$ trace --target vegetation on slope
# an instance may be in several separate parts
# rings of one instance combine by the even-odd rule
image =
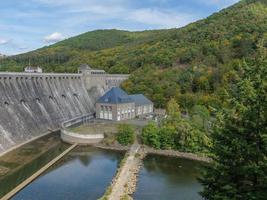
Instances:
[[[230,106],[226,109],[222,109],[217,118],[217,122],[211,136],[213,143],[211,150],[214,154],[213,158],[214,162],[213,165],[208,166],[204,176],[201,181],[204,186],[204,190],[202,194],[205,199],[251,199],[264,200],[267,196],[267,106],[267,50],[263,49],[265,55],[260,52],[258,58],[248,64],[244,63],[238,72],[240,72],[235,83],[235,87],[229,87],[229,96],[228,101]]]
[[[137,32],[132,32],[113,30],[102,30],[90,32],[81,35],[35,51],[1,60],[1,70],[18,71],[30,61],[34,64],[43,66],[45,71],[66,72],[75,72],[81,63],[86,63],[96,68],[102,68],[111,73],[132,73],[130,79],[123,84],[123,88],[132,93],[143,93],[155,102],[156,107],[166,107],[166,102],[173,98],[179,103],[183,112],[188,112],[196,105],[205,105],[210,111],[221,108],[224,103],[224,86],[235,78],[238,66],[245,60],[249,61],[257,56],[257,44],[261,41],[267,41],[267,0],[244,0],[239,3],[207,18],[191,24],[183,28],[177,29]]]
[[[208,154],[211,143],[209,138],[208,127],[210,119],[208,110],[203,106],[196,106],[190,117],[189,116],[185,117],[182,116],[179,106],[173,98],[167,103],[167,110],[168,116],[158,125],[154,123],[150,123],[143,128],[141,136],[143,143],[154,148],[159,149],[172,149],[177,150],[183,152],[190,152],[195,153]]]

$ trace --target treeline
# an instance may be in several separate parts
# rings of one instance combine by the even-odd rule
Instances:
[[[179,106],[173,98],[167,103],[167,118],[158,124],[152,122],[143,128],[141,136],[143,143],[154,148],[159,149],[170,149],[177,150],[183,152],[189,152],[196,153],[209,154],[209,148],[211,144],[208,131],[210,128],[210,118],[209,111],[203,106],[195,106],[192,113],[190,113],[190,116],[182,116]]]
[[[205,107],[198,105],[194,107],[189,115],[182,115],[177,102],[172,98],[167,105],[167,117],[158,124],[151,123],[144,127],[141,135],[143,143],[152,147],[159,149],[172,149],[184,152],[203,153],[212,158],[212,163],[206,166],[199,180],[202,184],[204,188],[201,194],[203,198],[213,200],[218,199],[250,199],[265,200],[267,196],[267,94],[267,49],[260,45],[258,48],[258,57],[248,62],[244,62],[236,69],[236,73],[232,74],[231,79],[225,86],[224,97],[225,97],[224,106],[215,111],[215,117],[211,117],[209,112]]]
[[[76,72],[80,64],[86,63],[95,68],[101,68],[110,73],[131,73],[130,79],[123,84],[123,88],[131,93],[141,92],[145,94],[159,107],[165,108],[168,101],[173,98],[178,102],[183,112],[188,112],[196,105],[204,105],[210,110],[219,108],[224,105],[223,86],[235,78],[237,67],[245,60],[249,62],[257,56],[257,46],[260,41],[265,41],[264,45],[267,46],[267,7],[265,1],[258,1],[246,0],[211,16],[206,19],[193,23],[183,28],[178,29],[132,32],[113,30],[102,30],[90,32],[81,35],[35,51],[7,58],[0,61],[0,70],[6,71],[21,71],[27,64],[42,66],[45,72]]]

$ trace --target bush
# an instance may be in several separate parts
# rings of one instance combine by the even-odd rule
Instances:
[[[143,143],[147,145],[155,148],[158,149],[160,148],[160,138],[158,132],[158,128],[156,124],[151,122],[152,123],[150,123],[143,128],[141,136],[142,140]]]
[[[118,142],[122,145],[127,146],[125,145],[133,144],[134,142],[135,137],[134,136],[134,130],[132,126],[131,125],[123,124],[119,126],[118,134],[117,134],[116,138]]]

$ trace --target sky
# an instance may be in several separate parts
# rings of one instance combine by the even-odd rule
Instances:
[[[226,7],[238,2],[238,0],[0,0],[0,54],[13,55],[33,50],[85,32],[100,29],[115,29],[135,31],[155,29],[176,28],[184,26],[190,23],[206,17]]]

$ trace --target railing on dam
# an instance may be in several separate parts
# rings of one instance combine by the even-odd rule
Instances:
[[[94,118],[94,115],[92,114],[88,114],[86,115],[80,116],[64,122],[61,125],[61,139],[65,142],[72,144],[90,144],[97,143],[104,139],[104,134],[82,134],[75,132],[73,132],[67,128],[69,127],[78,124],[83,123],[81,124],[87,123]]]
[[[83,76],[82,74],[74,73],[32,73],[18,72],[20,73],[12,72],[0,72],[0,80],[3,79],[29,79],[57,79],[55,78],[62,79],[81,79],[82,75]]]
[[[83,123],[81,124],[87,123],[94,118],[94,114],[90,113],[90,114],[83,115],[69,120],[65,121],[61,124],[61,128],[63,129],[67,128],[76,124],[78,124]]]

